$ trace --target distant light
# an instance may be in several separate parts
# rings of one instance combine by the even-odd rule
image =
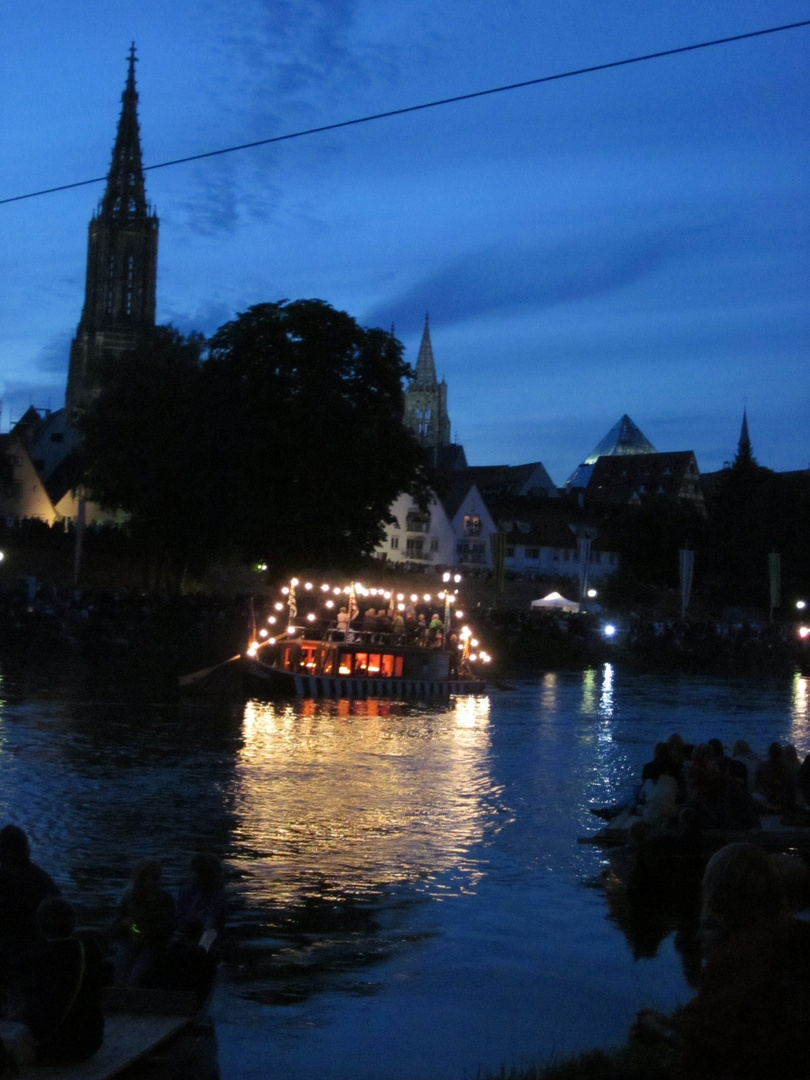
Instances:
[[[268,632],[266,629],[262,628],[259,632],[260,636],[264,638],[268,636]]]
[[[306,617],[308,622],[314,622],[316,618],[316,617],[313,613],[309,613]]]
[[[606,637],[613,637],[616,633],[616,627],[612,624],[607,624],[604,628],[603,632]]]
[[[277,620],[275,616],[271,615],[268,618],[268,624],[273,625],[275,624]]]
[[[0,560],[1,562],[4,558],[4,554],[1,550],[0,552]]]
[[[804,610],[807,606],[805,600],[798,600],[796,603],[796,608],[799,610]],[[2,558],[2,553],[0,553],[0,558]]]
[[[290,590],[289,587],[285,586],[283,587],[282,587],[281,591],[283,595],[289,595]]]
[[[322,592],[326,592],[330,591],[330,587],[328,584],[324,584],[320,587]]]
[[[456,574],[453,579],[456,583],[460,583],[462,579],[462,575],[460,574]]]
[[[416,594],[411,594],[410,598],[411,602],[415,603],[418,599],[418,595]]]
[[[810,627],[804,626],[799,628],[799,636],[803,639],[807,638],[810,634]]]
[[[280,602],[276,602],[274,606],[275,610],[279,611],[283,610],[284,605]]]
[[[306,590],[310,590],[314,587],[313,586],[311,582],[307,582],[306,584],[305,582],[305,588]]]
[[[325,606],[326,608],[331,610],[334,606],[334,602],[330,599],[330,600],[326,601]]]
[[[431,600],[431,594],[426,593],[425,595],[424,593],[424,598],[425,602],[430,602]]]
[[[589,598],[593,598],[597,596],[597,590],[593,588],[592,588],[587,591],[587,595]]]
[[[451,579],[451,575],[448,571],[443,574],[442,580],[445,582],[449,582]]]
[[[457,610],[455,613],[455,618],[460,619],[464,617],[464,612],[461,610]]]
[[[290,583],[292,587],[298,586],[299,582],[299,581],[296,577],[292,578]]]
[[[287,628],[287,634],[290,636],[294,636],[296,631],[295,627],[291,625],[290,624]]]

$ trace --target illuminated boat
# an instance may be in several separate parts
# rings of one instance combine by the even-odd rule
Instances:
[[[415,600],[432,607],[430,596],[406,598],[389,590],[368,590],[354,583],[343,589],[305,584],[297,597],[298,579],[282,590],[286,600],[278,601],[260,629],[255,629],[243,662],[252,688],[269,696],[332,699],[357,698],[428,699],[483,692],[486,684],[473,672],[474,665],[489,662],[488,654],[476,649],[477,644],[468,626],[461,626],[457,634],[450,634],[451,608],[457,597],[448,588],[436,597],[445,604],[441,633],[418,643],[409,639],[409,634],[363,629],[356,598],[367,597],[385,613],[403,611]],[[334,617],[335,607],[343,600],[347,609],[344,628]],[[278,634],[271,632],[286,608],[287,626]],[[301,619],[298,606],[309,611]]]

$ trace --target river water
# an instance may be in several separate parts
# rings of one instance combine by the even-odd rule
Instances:
[[[51,872],[88,926],[107,923],[134,861],[149,854],[163,857],[168,886],[180,884],[190,852],[212,849],[226,861],[232,910],[226,959],[212,1004],[222,1080],[258,1080],[269,1075],[300,1080],[452,1080],[549,1059],[552,1055],[620,1043],[639,1006],[668,1009],[692,995],[672,933],[640,958],[609,911],[605,893],[597,884],[605,856],[598,848],[576,842],[600,825],[587,808],[611,801],[629,789],[656,741],[677,730],[688,740],[745,738],[760,751],[772,740],[795,743],[802,756],[810,751],[810,683],[802,677],[753,682],[621,674],[608,664],[593,671],[554,674],[444,706],[384,702],[272,704],[252,700],[214,706],[127,705],[18,695],[7,680],[0,684],[0,821],[18,821],[29,833],[35,860]]]

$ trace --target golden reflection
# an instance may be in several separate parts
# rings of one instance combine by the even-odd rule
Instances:
[[[797,672],[794,676],[792,699],[792,739],[794,743],[807,741],[810,734],[810,678]]]
[[[612,718],[614,713],[614,669],[610,663],[605,663],[603,667],[602,678],[602,684],[599,707],[599,713],[604,718]]]
[[[489,720],[490,701],[488,696],[476,696],[466,695],[455,699],[455,720],[457,728],[472,729],[483,724],[488,724]]]
[[[489,698],[462,697],[444,707],[429,708],[384,700],[284,703],[246,702],[242,744],[237,755],[232,802],[235,819],[236,861],[250,904],[289,904],[315,893],[355,894],[404,881],[429,881],[441,873],[450,892],[473,889],[483,872],[470,849],[480,843],[498,805],[497,791],[491,774]]]
[[[583,674],[581,713],[586,716],[593,716],[596,710],[596,673],[594,669],[588,668]]]
[[[558,702],[557,697],[558,683],[557,674],[553,672],[549,672],[544,675],[541,685],[541,706],[543,710],[556,710]]]

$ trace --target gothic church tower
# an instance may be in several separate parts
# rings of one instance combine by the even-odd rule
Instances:
[[[130,49],[127,81],[122,96],[121,113],[105,192],[89,225],[85,301],[77,332],[71,347],[66,395],[66,408],[69,412],[86,404],[98,391],[102,372],[106,364],[136,347],[155,325],[158,219],[146,202],[137,113],[138,95],[135,86],[135,44]]]
[[[450,421],[447,412],[447,386],[445,381],[437,381],[427,315],[414,374],[405,392],[404,426],[413,433],[422,446],[433,452],[432,457],[436,460],[438,447],[450,445],[451,439]]]

